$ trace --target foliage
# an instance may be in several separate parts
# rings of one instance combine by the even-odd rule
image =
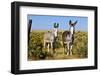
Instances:
[[[45,32],[48,32],[46,31],[41,31],[37,30],[39,31],[32,31],[30,35],[30,39],[28,48],[29,58],[32,57],[39,58],[40,59],[44,59],[49,56],[50,56],[48,52],[47,53],[47,49],[44,49],[43,44],[43,37]],[[72,48],[73,52],[73,55],[77,56],[79,58],[87,58],[88,54],[88,33],[87,32],[77,31],[76,30],[75,34],[73,49]],[[57,50],[55,51],[60,51],[59,49],[60,49],[64,48],[62,46],[62,42],[61,44],[62,40],[62,35],[63,31],[59,31],[58,34],[58,36],[56,42],[54,43],[55,47]],[[64,54],[61,53],[60,56]],[[61,51],[62,53],[63,51]]]
[[[74,54],[76,54],[80,57],[87,57],[88,53],[88,37],[87,32],[82,32],[78,31],[77,33],[76,31],[75,38],[73,49],[74,51],[73,50]]]

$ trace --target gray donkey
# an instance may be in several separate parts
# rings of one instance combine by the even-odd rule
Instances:
[[[54,27],[52,31],[49,31],[44,34],[44,47],[45,49],[47,44],[48,52],[50,52],[50,46],[51,48],[53,51],[54,52],[55,52],[55,48],[54,43],[56,40],[58,33],[58,31],[59,23],[54,23]]]
[[[73,24],[71,20],[70,19],[69,24],[70,26],[69,31],[64,31],[62,35],[63,45],[64,49],[64,53],[65,51],[67,55],[72,55],[72,50],[74,39],[75,30],[75,26],[77,22],[76,20]],[[67,50],[68,48],[68,52]]]

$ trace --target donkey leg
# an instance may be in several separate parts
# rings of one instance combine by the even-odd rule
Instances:
[[[51,44],[48,44],[48,53],[49,51],[49,45]]]
[[[65,45],[64,46],[63,51],[64,49],[64,54],[66,54],[67,53]]]
[[[70,45],[70,55],[72,55],[72,49],[73,45]]]
[[[68,51],[67,50],[67,45],[65,43],[64,48],[64,52],[66,55]]]
[[[67,46],[67,50],[68,48],[67,53],[68,56],[70,53],[69,48],[70,50],[70,46],[68,41]]]
[[[44,49],[45,47],[46,42],[44,40]]]
[[[49,43],[51,44],[51,53],[53,53],[53,47],[52,43],[54,42]]]
[[[53,47],[53,53],[55,53],[55,42],[51,43],[54,45],[52,45]]]
[[[50,43],[51,45],[51,49],[53,49],[52,42]]]

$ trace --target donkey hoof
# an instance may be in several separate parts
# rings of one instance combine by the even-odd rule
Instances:
[[[74,54],[70,53],[70,57],[71,56]]]

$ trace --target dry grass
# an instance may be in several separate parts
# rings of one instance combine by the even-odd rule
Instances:
[[[33,31],[32,33],[31,31],[30,40],[30,41],[28,49],[29,49],[28,52],[28,59],[29,61],[38,60],[52,60],[67,59],[76,59],[87,58],[88,56],[87,57],[88,53],[87,46],[88,42],[87,44],[88,37],[87,32],[77,31],[75,34],[75,39],[72,51],[73,51],[73,55],[72,56],[68,55],[65,54],[64,51],[63,47],[61,46],[57,49],[56,47],[55,52],[54,54],[52,49],[51,48],[49,52],[48,53],[47,49],[42,48],[42,50],[38,50],[40,49],[36,46],[41,44],[42,46],[43,44],[43,36],[45,32],[48,32],[46,31]],[[60,40],[58,41],[61,41],[62,30],[61,32],[60,30],[59,35]],[[38,56],[38,51],[40,53]],[[34,54],[34,51],[37,53]],[[42,59],[41,56],[44,56]],[[35,50],[32,52],[31,50]]]

